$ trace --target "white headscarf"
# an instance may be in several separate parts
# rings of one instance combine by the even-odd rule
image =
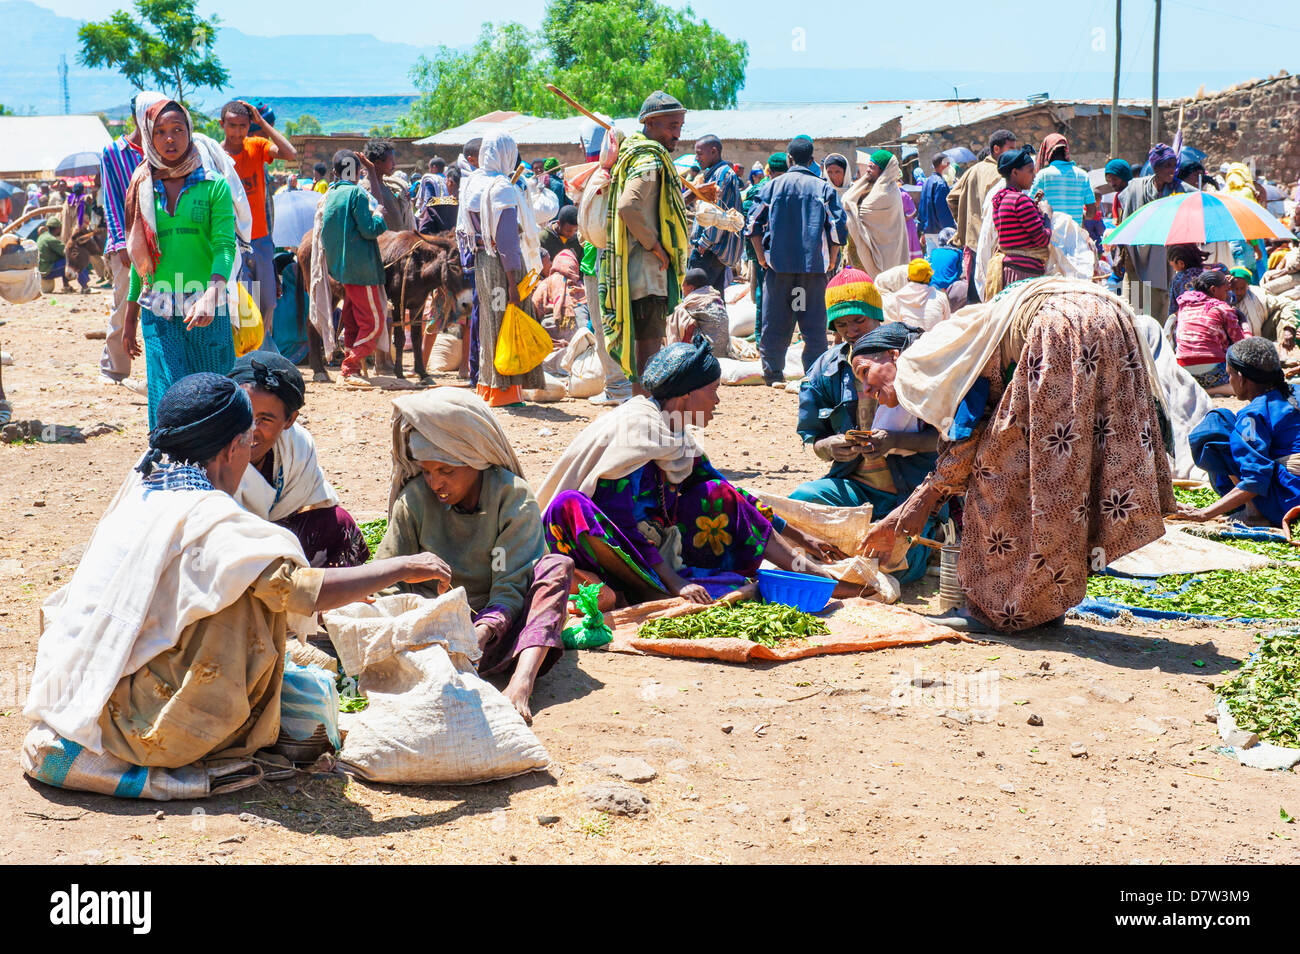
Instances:
[[[518,147],[510,134],[498,127],[482,136],[479,154],[479,166],[462,184],[458,207],[457,234],[464,249],[474,248],[481,231],[484,248],[489,254],[497,255],[496,231],[502,212],[508,208],[516,208],[525,267],[541,271],[539,234],[531,204],[523,200],[525,194],[510,181],[519,159]],[[475,228],[470,212],[478,215],[479,225]]]

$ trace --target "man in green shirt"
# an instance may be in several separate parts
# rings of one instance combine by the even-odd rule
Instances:
[[[43,291],[52,292],[55,278],[62,280],[61,292],[70,293],[72,289],[67,277],[66,248],[60,237],[62,223],[58,217],[49,217],[44,231],[37,240],[38,270],[43,280]],[[84,268],[78,272],[78,281],[84,294],[88,292],[89,280],[88,269]]]
[[[387,228],[383,214],[371,211],[368,194],[357,184],[363,168],[372,183],[382,181],[373,164],[366,157],[349,150],[338,150],[333,157],[335,178],[325,195],[321,238],[327,271],[344,289],[341,322],[344,346],[347,350],[341,369],[344,384],[355,387],[371,387],[361,375],[366,357],[374,352],[385,325],[386,305],[384,289],[385,276],[377,239]]]

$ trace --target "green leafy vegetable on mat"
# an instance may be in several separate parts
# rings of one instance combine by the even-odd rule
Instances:
[[[1243,550],[1264,556],[1274,560],[1292,562],[1300,561],[1300,549],[1282,541],[1237,539],[1217,535],[1209,537],[1217,542]]]
[[[661,638],[694,639],[728,637],[746,639],[772,648],[780,641],[828,635],[829,629],[823,620],[789,606],[774,603],[745,602],[734,605],[719,605],[688,615],[651,620],[639,628],[637,637],[651,639]]]
[[[1240,730],[1257,733],[1262,740],[1289,747],[1300,747],[1300,629],[1285,629],[1257,636],[1258,647],[1249,662],[1218,691]],[[1282,820],[1290,820],[1283,809]]]
[[[1174,487],[1174,496],[1176,501],[1202,508],[1209,506],[1219,499],[1217,492],[1211,488],[1196,488]]]
[[[386,532],[388,522],[385,517],[358,524],[366,544],[370,551],[373,559],[373,555]]]
[[[1176,574],[1160,577],[1148,592],[1141,582],[1110,576],[1091,576],[1087,584],[1088,596],[1109,598],[1130,606],[1159,610],[1215,616],[1278,619],[1300,618],[1300,577],[1292,566],[1269,566],[1249,571],[1217,570],[1202,574]]]

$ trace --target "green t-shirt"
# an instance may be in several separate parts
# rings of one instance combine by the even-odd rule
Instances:
[[[236,238],[233,203],[228,183],[222,176],[187,185],[183,190],[171,215],[166,211],[164,194],[155,193],[155,210],[160,256],[151,287],[161,292],[186,294],[204,290],[214,274],[229,276],[234,261]],[[143,280],[133,265],[131,272],[128,300],[137,302],[143,289]]]

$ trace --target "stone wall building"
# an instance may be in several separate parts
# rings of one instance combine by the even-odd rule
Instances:
[[[1289,189],[1300,176],[1300,76],[1285,75],[1251,81],[1220,92],[1171,102],[1162,109],[1162,138],[1171,142],[1177,128],[1179,109],[1183,111],[1184,142],[1205,151],[1208,157],[1207,168],[1212,172],[1223,162],[1254,160],[1256,173]]]

